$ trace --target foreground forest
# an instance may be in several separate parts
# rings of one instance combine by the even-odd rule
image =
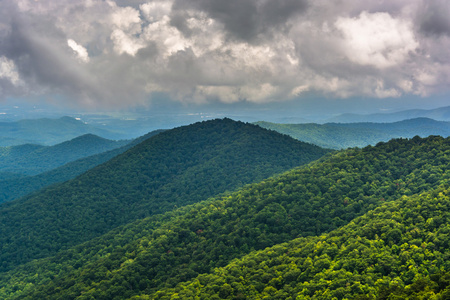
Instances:
[[[405,196],[395,201],[387,203],[342,227],[327,234],[316,237],[297,239],[250,254],[210,273],[200,275],[193,280],[179,284],[174,288],[165,288],[152,295],[145,295],[131,299],[310,299],[450,299],[450,239],[448,235],[450,231],[450,190],[443,188],[439,188],[430,192],[419,195]]]
[[[450,139],[433,136],[427,138],[399,139],[364,148],[341,151],[287,172],[244,187],[236,192],[221,195],[167,212],[137,219],[72,247],[67,243],[59,252],[48,252],[46,258],[6,264],[0,276],[0,297],[24,299],[125,299],[133,297],[171,299],[258,299],[266,297],[270,299],[338,299],[357,297],[361,299],[387,299],[388,294],[408,295],[414,293],[445,293],[449,241],[447,231],[449,163],[450,159]],[[207,122],[196,126],[212,125]]]

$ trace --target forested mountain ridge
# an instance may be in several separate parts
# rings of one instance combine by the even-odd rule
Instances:
[[[368,145],[374,145],[381,141],[386,142],[394,138],[410,138],[416,136],[426,137],[430,135],[439,135],[445,137],[450,136],[450,122],[437,121],[427,118],[417,118],[391,123],[374,123],[368,122],[354,123],[298,124],[282,124],[266,122],[255,122],[259,126],[289,135],[299,140],[307,142],[328,148],[337,149],[343,149],[351,147],[364,147]]]
[[[15,178],[10,174],[8,179],[0,180],[0,203],[10,201],[19,198],[28,194],[39,190],[45,187],[56,183],[60,183],[71,179],[85,172],[94,167],[107,161],[133,147],[143,141],[165,130],[155,130],[141,137],[137,138],[125,145],[114,149],[86,157],[81,158],[46,172],[33,176],[27,176]]]
[[[315,146],[297,141],[288,136],[266,130],[254,125],[225,119],[198,123],[165,131],[146,140],[109,161],[96,167],[68,182],[50,187],[36,194],[3,204],[0,208],[0,271],[34,259],[49,256],[60,250],[94,238],[116,227],[138,219],[202,200],[250,182],[257,181],[316,159],[330,151]]]
[[[122,299],[142,294],[152,295],[158,291],[190,280],[201,274],[211,273],[215,267],[224,267],[234,259],[258,250],[300,237],[315,236],[338,228],[386,202],[395,201],[406,195],[418,194],[448,183],[450,175],[450,140],[439,137],[416,138],[410,140],[400,139],[361,149],[350,149],[259,183],[250,185],[228,196],[213,198],[164,215],[154,216],[128,224],[94,240],[60,253],[55,257],[33,262],[4,274],[5,288],[0,291],[8,296],[17,295],[21,299],[76,299]]]
[[[196,279],[179,285],[175,288],[161,290],[152,295],[131,298],[133,299],[261,299],[265,298],[276,299],[435,299],[450,299],[450,236],[450,191],[442,187],[427,193],[411,196],[405,196],[395,201],[387,203],[354,220],[345,226],[319,237],[298,239],[253,253],[211,273],[199,275]]]
[[[8,172],[26,175],[35,175],[58,167],[78,159],[104,152],[126,145],[131,142],[126,140],[116,141],[110,140],[91,134],[86,134],[53,146],[48,146],[32,145],[28,144],[24,145],[7,147],[0,147],[0,172]]]
[[[45,118],[39,119],[27,119],[10,122],[0,122],[0,146],[11,146],[29,143],[33,144],[50,145],[54,145],[77,137],[89,133],[109,139],[122,139],[122,135],[105,129],[99,128],[86,124],[79,120],[67,116],[56,119]]]

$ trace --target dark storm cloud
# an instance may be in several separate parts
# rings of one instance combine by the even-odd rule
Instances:
[[[344,0],[340,1],[272,0],[156,0],[150,1],[54,0],[0,0],[0,98],[4,99],[13,95],[61,95],[77,105],[121,107],[145,103],[155,93],[164,93],[179,101],[202,103],[219,100],[227,103],[245,101],[260,103],[301,97],[305,92],[334,97],[401,97],[405,95],[429,95],[448,91],[450,84],[450,40],[449,3],[443,0],[430,1],[420,0],[372,1]]]
[[[12,24],[10,33],[5,39],[4,47],[1,50],[7,58],[11,59],[16,62],[16,66],[22,75],[37,82],[51,82],[56,86],[66,83],[67,78],[61,73],[63,64],[61,60],[61,53],[57,53],[55,49],[59,49],[61,45],[58,47],[50,47],[50,45],[54,45],[61,42],[59,38],[61,35],[52,25],[44,26],[51,22],[40,23],[38,28],[34,27],[33,22],[29,22],[15,18]]]
[[[419,17],[420,27],[421,31],[426,34],[437,35],[445,35],[450,36],[450,2],[445,0],[432,0],[424,3],[424,7],[419,12]]]
[[[54,26],[54,21],[50,18],[45,19],[23,18],[23,16],[13,16],[8,33],[2,37],[3,42],[1,43],[0,52],[8,59],[14,62],[17,69],[22,79],[27,84],[26,89],[32,93],[52,90],[59,94],[78,95],[86,93],[91,94],[91,97],[100,97],[101,93],[94,88],[95,83],[90,75],[82,69],[74,59],[70,50],[67,46],[65,34]]]
[[[9,20],[8,25],[2,32],[0,47],[0,56],[13,63],[21,79],[21,85],[13,84],[7,80],[0,80],[0,93],[4,95],[56,94],[70,99],[73,105],[81,105],[89,107],[95,107],[103,105],[123,106],[127,103],[140,102],[144,93],[142,87],[146,84],[144,79],[133,74],[135,70],[129,68],[137,63],[128,56],[118,56],[112,53],[104,53],[111,43],[109,36],[105,39],[104,35],[107,30],[103,29],[100,21],[93,24],[101,30],[86,33],[91,35],[95,43],[91,44],[92,53],[99,53],[94,64],[80,62],[79,56],[68,44],[69,36],[74,28],[70,22],[63,21],[67,27],[57,26],[59,15],[45,14],[29,14],[19,13],[17,9],[11,9],[8,16]],[[86,13],[86,7],[76,5],[71,7],[66,13],[72,16],[72,22],[76,23],[78,18]],[[147,47],[141,48],[141,57],[151,58],[156,51],[153,43],[148,43]],[[142,66],[144,59],[137,64]],[[100,35],[98,39],[94,39],[96,35]],[[83,29],[84,24],[78,24]]]
[[[261,36],[269,33],[275,30],[285,27],[290,18],[305,11],[307,7],[307,1],[301,0],[287,0],[281,1],[259,0],[229,0],[225,1],[203,0],[196,0],[190,1],[176,0],[173,7],[173,12],[175,16],[174,25],[181,30],[185,29],[183,22],[180,18],[185,10],[192,9],[205,12],[209,17],[222,23],[229,36],[235,39],[251,42]]]

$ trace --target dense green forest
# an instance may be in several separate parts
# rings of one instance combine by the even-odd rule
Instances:
[[[342,227],[327,234],[317,237],[296,239],[246,256],[208,274],[203,274],[191,281],[177,285],[176,288],[161,290],[150,296],[135,297],[132,299],[265,299],[373,299],[450,299],[450,193],[448,189],[440,188],[428,193],[411,196],[405,196],[395,201],[387,203]]]
[[[450,136],[450,122],[437,121],[426,118],[417,118],[391,123],[338,123],[316,124],[312,123],[308,124],[281,124],[266,122],[255,122],[261,127],[277,131],[284,134],[287,134],[299,140],[318,145],[322,147],[336,149],[345,149],[351,147],[364,147],[368,145],[374,145],[381,141],[386,142],[394,138],[411,138],[415,136],[426,137],[430,135],[439,135],[445,137]]]
[[[60,252],[55,256],[25,264],[2,274],[0,280],[5,283],[0,295],[22,299],[124,299],[138,295],[163,296],[175,292],[184,287],[188,290],[196,287],[195,278],[223,272],[219,268],[240,263],[232,260],[260,255],[254,252],[301,237],[305,238],[294,241],[292,245],[304,245],[325,239],[327,235],[319,236],[327,232],[340,234],[347,226],[362,227],[354,218],[369,213],[359,221],[377,214],[377,207],[389,207],[406,203],[411,199],[425,199],[416,195],[449,184],[450,140],[439,137],[409,139],[400,139],[360,149],[349,149],[255,184],[249,185],[234,193],[217,197],[161,215],[155,215],[118,228],[85,243]],[[269,272],[254,289],[249,285],[250,291],[271,297],[284,286],[284,281],[274,281]],[[219,286],[219,291],[213,283],[212,290],[223,298],[245,298],[246,294],[230,282]],[[320,254],[314,272],[319,272],[331,266]],[[292,273],[289,282],[302,284],[299,271]],[[391,240],[403,240],[402,231],[392,233]],[[329,260],[334,259],[339,252],[330,241],[333,248]],[[305,273],[305,281],[314,279],[315,273]],[[331,284],[325,278],[317,277],[319,284]],[[311,254],[311,246],[300,251]],[[415,222],[416,213],[406,216]],[[377,235],[385,240],[384,229]],[[280,293],[277,299],[284,299],[285,294]],[[434,222],[428,218],[423,217],[425,222]],[[354,281],[361,281],[356,273]],[[443,264],[442,272],[449,271]],[[357,288],[352,283],[347,288]],[[281,253],[289,255],[289,249]],[[383,221],[376,224],[391,224]],[[209,281],[200,283],[206,286]],[[343,251],[342,258],[348,254]]]
[[[65,183],[49,187],[41,192],[0,205],[0,272],[34,259],[50,256],[58,251],[91,239],[119,226],[141,218],[200,201],[228,190],[233,190],[244,184],[261,180],[270,176],[317,159],[329,151],[250,124],[225,119],[198,123],[162,132],[146,140],[109,161]]]
[[[52,146],[44,146],[28,144],[18,146],[4,147],[0,147],[0,172],[7,172],[25,175],[36,175],[50,170],[79,159],[124,146],[131,142],[126,140],[116,141],[109,140],[90,134],[86,134],[65,142]]]
[[[4,173],[3,180],[0,180],[0,203],[13,200],[39,190],[50,185],[63,182],[71,179],[109,160],[131,148],[143,141],[163,131],[164,130],[156,130],[136,139],[125,145],[108,151],[86,157],[70,162],[52,170],[33,176],[23,176],[13,173]]]

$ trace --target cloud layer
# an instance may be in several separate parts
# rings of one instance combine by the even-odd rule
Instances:
[[[272,0],[158,0],[154,1],[48,0],[2,0],[0,4],[0,98],[31,95],[60,95],[78,105],[89,107],[127,106],[145,103],[156,93],[165,93],[177,101],[201,103],[210,101],[235,102],[241,101],[258,102],[277,101],[299,97],[308,92],[334,97],[370,97],[381,98],[414,95],[426,96],[449,92],[450,80],[450,3],[444,0],[344,1]]]

